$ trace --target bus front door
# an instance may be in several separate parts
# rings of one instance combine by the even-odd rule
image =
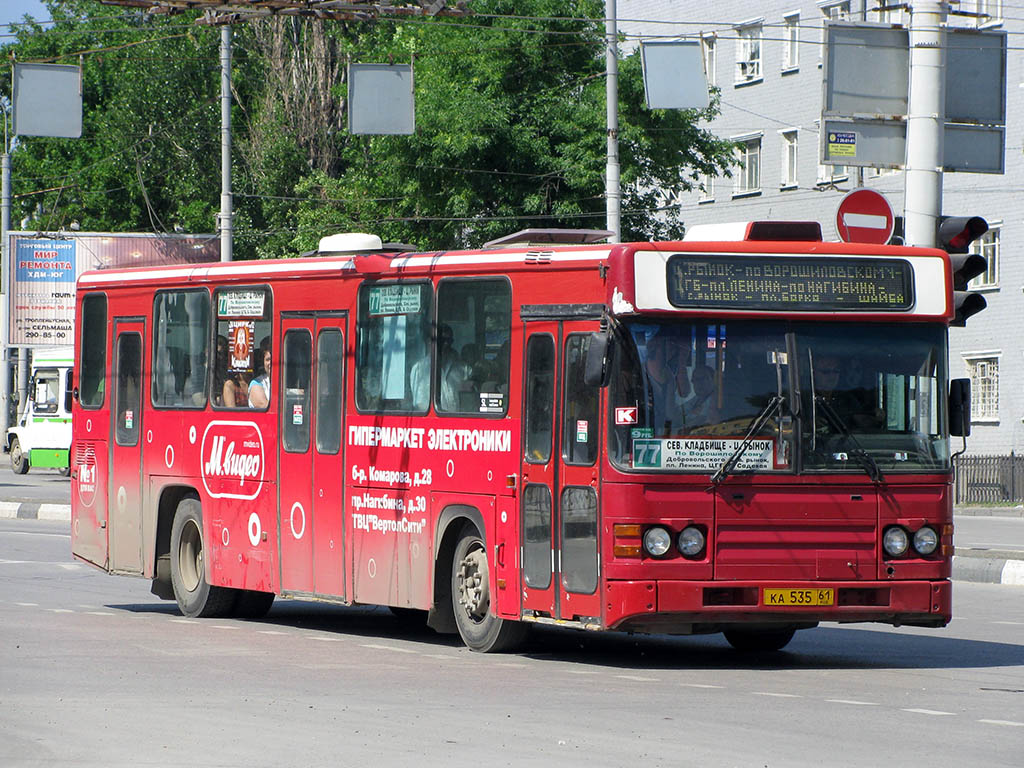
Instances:
[[[583,373],[590,334],[599,328],[595,321],[530,322],[525,349],[524,424],[521,509],[522,605],[524,615],[588,622],[600,616],[598,541],[598,503],[599,389],[583,385]]]
[[[144,320],[115,318],[114,328],[112,380],[114,384],[110,453],[110,481],[108,485],[109,543],[109,569],[113,572],[138,574],[142,572],[142,412],[142,393],[145,327]]]
[[[284,318],[279,370],[280,428],[279,490],[281,587],[283,591],[345,597],[347,585],[344,570],[343,504],[344,482],[342,447],[344,396],[344,316],[308,316]]]

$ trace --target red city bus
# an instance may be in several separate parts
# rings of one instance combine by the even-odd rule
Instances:
[[[775,649],[822,621],[942,627],[951,619],[952,522],[950,433],[962,434],[970,392],[947,378],[947,327],[955,318],[951,261],[942,250],[822,242],[817,224],[776,222],[746,227],[734,238],[608,245],[597,232],[531,230],[468,252],[389,252],[372,236],[325,237],[318,258],[89,272],[79,278],[72,476],[73,555],[111,573],[142,576],[187,616],[262,616],[276,596],[427,611],[427,624],[441,632],[457,632],[474,651],[512,649],[532,622],[585,629],[678,634],[719,632],[740,649]]]

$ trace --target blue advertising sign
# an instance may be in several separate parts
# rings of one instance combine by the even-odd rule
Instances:
[[[76,243],[72,240],[18,239],[16,243],[15,263],[17,281],[40,282],[59,281],[74,284],[76,277],[75,263]]]

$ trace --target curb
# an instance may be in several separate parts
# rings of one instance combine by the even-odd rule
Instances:
[[[969,556],[953,555],[951,578],[955,581],[990,583],[1008,585],[1024,586],[1024,560],[977,556]]]
[[[1024,586],[1024,560],[1007,557],[1005,552],[982,554],[953,555],[951,576],[954,581],[959,581]],[[0,519],[32,519],[70,522],[71,514],[70,505],[50,504],[35,502],[0,502]]]
[[[70,522],[71,516],[71,505],[52,504],[33,502],[0,502],[0,519],[32,519]]]

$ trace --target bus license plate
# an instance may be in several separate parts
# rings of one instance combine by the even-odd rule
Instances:
[[[768,606],[830,606],[834,604],[834,589],[815,588],[817,589],[763,589],[763,605]]]

